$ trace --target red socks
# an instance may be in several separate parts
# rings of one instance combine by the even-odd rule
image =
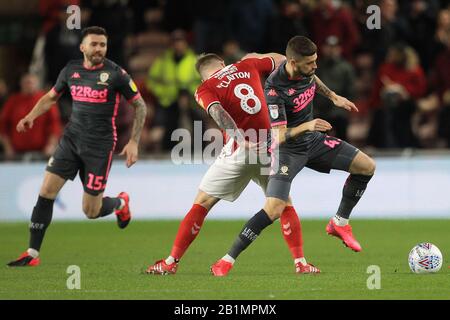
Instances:
[[[172,250],[170,255],[176,259],[179,260],[183,255],[189,246],[198,234],[205,218],[208,212],[208,210],[202,206],[197,204],[194,204],[181,223],[179,228],[173,245]]]
[[[293,206],[286,206],[280,217],[281,230],[284,238],[294,259],[302,258],[304,257],[303,248],[303,243],[301,227],[300,221],[298,216]]]
[[[208,212],[208,210],[200,205],[194,204],[181,223],[176,236],[170,255],[179,261],[187,249],[199,233],[204,220]],[[282,232],[293,258],[296,259],[304,257],[303,248],[303,243],[300,220],[293,206],[287,206],[284,210],[280,218]]]

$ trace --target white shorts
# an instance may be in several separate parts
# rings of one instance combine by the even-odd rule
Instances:
[[[249,183],[251,179],[260,186],[265,194],[267,186],[270,168],[270,162],[268,165],[256,164],[250,164],[256,161],[251,162],[245,149],[240,147],[233,152],[231,150],[233,146],[233,142],[231,139],[224,147],[220,155],[210,167],[204,176],[200,184],[199,189],[211,196],[232,202],[237,199]]]

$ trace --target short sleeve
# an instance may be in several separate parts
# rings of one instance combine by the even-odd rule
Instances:
[[[214,104],[215,103],[220,103],[216,93],[212,90],[204,86],[200,86],[196,91],[195,94],[195,98],[198,104],[208,112],[210,106]]]
[[[141,96],[137,87],[135,83],[130,76],[125,70],[121,69],[118,72],[116,89],[119,93],[123,95],[128,102],[131,102],[137,99]]]
[[[250,58],[243,60],[244,62],[249,64],[256,68],[260,74],[267,75],[274,71],[275,67],[275,62],[273,58],[269,57],[265,57],[263,58]]]
[[[274,127],[274,126],[287,125],[287,120],[284,101],[279,95],[279,94],[275,88],[265,88],[265,95],[268,108],[270,116],[271,126]]]
[[[67,66],[61,70],[59,74],[56,82],[52,89],[57,95],[62,94],[67,87]]]

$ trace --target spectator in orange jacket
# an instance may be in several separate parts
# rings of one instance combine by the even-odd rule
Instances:
[[[5,103],[1,111],[0,118],[0,141],[3,145],[6,159],[13,159],[19,154],[36,151],[41,153],[47,157],[51,156],[57,144],[60,133],[61,135],[62,127],[59,112],[57,107],[53,106],[50,111],[35,121],[32,130],[19,134],[16,130],[16,126],[20,119],[24,117],[33,107],[36,103],[46,92],[40,90],[38,78],[32,74],[26,74],[21,77],[20,87],[21,85],[21,91],[10,96]]]

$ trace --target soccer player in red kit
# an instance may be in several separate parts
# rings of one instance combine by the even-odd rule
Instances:
[[[253,163],[249,160],[251,152],[255,150],[259,153],[267,154],[270,146],[270,120],[261,82],[261,78],[268,75],[279,65],[284,61],[284,56],[274,53],[259,56],[255,58],[250,55],[246,56],[242,61],[226,66],[221,58],[214,54],[205,54],[199,58],[196,67],[201,76],[203,82],[198,88],[195,96],[198,103],[205,109],[218,125],[230,138],[223,148],[221,153],[208,170],[200,183],[199,190],[192,207],[181,223],[170,254],[167,258],[157,261],[147,269],[147,273],[154,274],[176,274],[179,261],[200,230],[206,215],[215,204],[222,199],[232,202],[236,200],[251,180],[258,184],[265,192],[268,180],[268,174],[262,173],[265,165],[260,162]],[[319,269],[307,263],[303,253],[302,238],[300,221],[290,199],[288,204],[281,217],[282,232],[293,257],[297,273],[320,273]],[[229,263],[235,263],[230,256]],[[249,131],[256,134],[247,134]]]

